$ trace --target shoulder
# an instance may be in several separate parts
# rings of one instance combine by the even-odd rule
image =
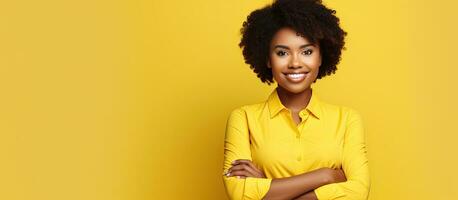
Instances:
[[[250,104],[237,107],[231,110],[227,119],[227,126],[235,128],[239,130],[247,130],[251,116],[253,116],[253,114],[257,114],[259,110],[261,110],[263,106],[263,103],[257,103],[255,104]]]
[[[333,104],[325,102],[321,102],[321,107],[323,111],[325,114],[337,117],[340,119],[344,119],[347,123],[349,123],[355,120],[361,120],[362,118],[361,113],[356,109],[355,108],[344,105]]]
[[[265,108],[266,104],[266,102],[260,102],[258,103],[248,104],[237,107],[231,110],[230,115],[242,116],[260,112]]]
[[[347,126],[362,125],[363,121],[361,113],[357,110],[351,107],[345,106],[341,106],[341,107],[345,121],[347,124]]]

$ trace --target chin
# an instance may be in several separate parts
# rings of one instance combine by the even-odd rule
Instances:
[[[291,93],[298,94],[303,92],[309,89],[311,87],[308,85],[299,85],[295,86],[292,86],[282,87],[286,90]]]

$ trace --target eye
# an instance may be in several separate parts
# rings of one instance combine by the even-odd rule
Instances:
[[[282,56],[286,55],[288,53],[284,51],[277,51],[276,54],[281,57]]]
[[[309,49],[306,50],[302,53],[306,55],[311,55],[313,52],[313,50]]]

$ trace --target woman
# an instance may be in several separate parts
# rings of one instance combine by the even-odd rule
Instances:
[[[349,107],[329,104],[319,100],[311,86],[318,79],[334,73],[339,62],[346,32],[339,27],[339,20],[335,15],[335,11],[326,7],[318,0],[277,0],[273,4],[252,12],[244,23],[241,30],[242,39],[239,45],[243,50],[245,61],[263,82],[270,85],[275,80],[277,85],[265,102],[243,106],[232,111],[227,122],[225,140],[223,179],[227,194],[232,199],[318,199],[322,200],[339,199],[357,200],[367,199],[370,188],[369,169],[362,121],[360,113]]]

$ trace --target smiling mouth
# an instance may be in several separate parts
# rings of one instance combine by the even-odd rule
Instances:
[[[299,73],[284,73],[285,76],[289,81],[297,83],[303,81],[308,73],[309,72],[303,72]]]

